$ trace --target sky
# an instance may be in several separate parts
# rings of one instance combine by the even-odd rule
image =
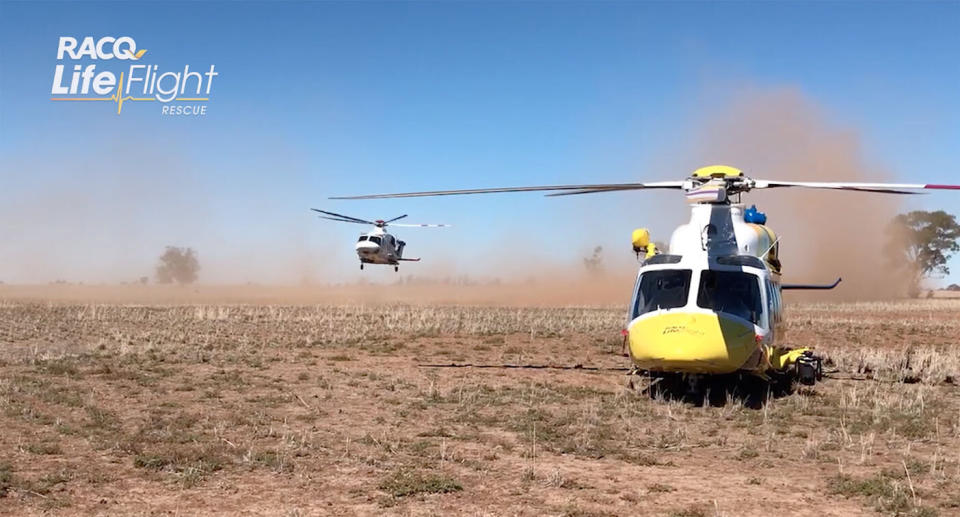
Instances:
[[[391,280],[393,271],[359,271],[352,246],[362,227],[318,220],[307,210],[312,206],[373,220],[408,213],[410,222],[451,223],[454,229],[396,231],[425,262],[404,266],[405,273],[495,275],[520,266],[575,263],[600,244],[611,253],[625,250],[631,229],[647,225],[662,241],[683,218],[681,198],[669,193],[624,193],[598,199],[546,199],[535,194],[382,201],[329,201],[331,195],[496,186],[682,179],[693,167],[691,147],[711,113],[752,92],[798,91],[834,127],[856,134],[864,163],[877,165],[877,179],[921,183],[960,183],[956,168],[960,131],[960,2],[152,2],[0,2],[0,281],[45,283],[52,280],[111,282],[147,275],[166,244],[197,248],[205,283]],[[205,116],[168,116],[158,102],[127,102],[118,116],[113,102],[53,102],[51,96],[55,65],[75,62],[56,60],[59,37],[131,36],[161,72],[216,68]],[[960,195],[947,192],[909,198],[903,209],[944,209],[960,216]],[[76,62],[119,73],[133,61],[84,59]],[[952,259],[952,274],[939,283],[960,283],[960,257]],[[777,177],[772,171],[749,171],[753,177]],[[776,227],[776,207],[765,207]]]

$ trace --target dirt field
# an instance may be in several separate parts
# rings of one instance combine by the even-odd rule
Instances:
[[[0,514],[160,515],[175,514],[320,515],[663,515],[681,517],[724,515],[960,515],[960,300],[793,306],[788,313],[788,342],[815,346],[830,358],[831,379],[751,410],[733,399],[721,407],[699,407],[675,401],[651,400],[627,390],[618,332],[623,323],[623,308],[524,308],[423,305],[81,304],[64,298],[52,303],[9,294],[0,304]],[[450,363],[582,366],[601,369],[430,368],[417,365]]]

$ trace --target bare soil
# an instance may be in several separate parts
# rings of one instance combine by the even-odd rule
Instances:
[[[960,515],[960,300],[932,300],[863,304],[806,304],[789,309],[787,342],[813,346],[830,358],[826,382],[750,409],[734,398],[718,408],[650,398],[626,389],[628,360],[619,353],[623,308],[406,305],[274,305],[267,303],[83,303],[7,297],[0,307],[0,514],[141,515],[647,515]],[[534,365],[562,367],[517,369],[483,366]]]

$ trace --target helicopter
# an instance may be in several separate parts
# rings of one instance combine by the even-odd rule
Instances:
[[[398,239],[384,230],[387,226],[412,227],[447,227],[451,225],[441,224],[395,224],[394,222],[407,217],[406,214],[387,220],[380,220],[370,221],[314,208],[310,209],[323,215],[318,216],[322,218],[347,223],[374,225],[374,229],[367,233],[361,234],[355,246],[360,263],[360,269],[364,270],[364,264],[381,264],[394,266],[395,273],[399,271],[399,261],[419,262],[421,258],[403,258],[403,252],[407,242]]]
[[[750,178],[737,168],[724,165],[712,165],[698,169],[684,180],[674,181],[490,188],[335,197],[331,199],[371,199],[518,192],[546,192],[549,197],[655,189],[682,190],[691,206],[690,220],[673,231],[667,253],[661,253],[650,239],[650,232],[643,228],[634,230],[631,245],[641,262],[634,285],[623,334],[635,372],[643,374],[650,380],[644,390],[653,395],[662,389],[693,388],[705,379],[728,376],[810,385],[822,379],[823,361],[811,348],[783,346],[783,290],[826,290],[836,288],[841,279],[825,284],[790,284],[782,282],[782,265],[779,258],[780,238],[766,224],[766,215],[741,203],[741,196],[755,189],[800,188],[841,190],[893,194],[915,194],[924,189],[960,190],[960,185],[884,183],[777,181]]]

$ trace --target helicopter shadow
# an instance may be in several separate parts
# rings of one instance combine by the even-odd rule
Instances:
[[[658,400],[677,401],[700,407],[723,407],[732,403],[738,403],[749,409],[762,409],[769,401],[798,393],[797,385],[791,377],[774,378],[767,380],[749,374],[713,375],[709,376],[689,375],[669,375],[650,378],[651,383],[645,390],[651,398]]]

